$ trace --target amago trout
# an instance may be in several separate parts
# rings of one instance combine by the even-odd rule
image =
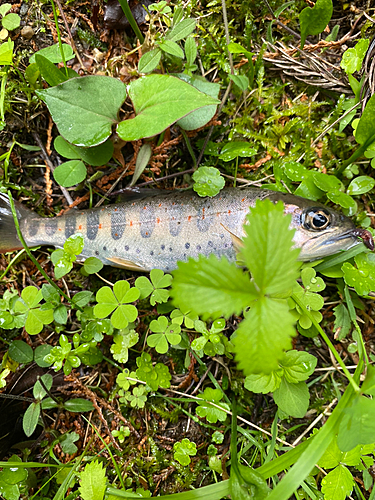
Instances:
[[[176,267],[177,261],[213,253],[219,256],[225,255],[231,260],[235,260],[235,246],[243,236],[243,227],[249,208],[255,205],[256,200],[268,198],[273,202],[282,200],[285,206],[285,212],[292,215],[291,227],[295,229],[294,243],[301,248],[300,260],[307,261],[324,257],[352,247],[362,239],[366,246],[372,250],[374,245],[371,233],[364,229],[356,228],[352,221],[340,213],[319,203],[288,194],[255,188],[227,188],[213,198],[201,198],[192,192],[174,193],[166,195],[156,194],[140,200],[80,211],[72,210],[62,217],[44,218],[36,215],[18,202],[16,208],[22,233],[28,246],[49,245],[61,248],[68,237],[76,233],[82,233],[85,245],[81,256],[82,260],[94,255],[105,264],[140,271],[148,271],[156,267],[168,272]],[[22,248],[15,229],[7,195],[0,194],[0,253]]]

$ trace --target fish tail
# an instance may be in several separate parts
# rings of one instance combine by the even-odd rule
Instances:
[[[4,253],[24,248],[18,237],[10,205],[9,197],[5,193],[0,193],[0,253]],[[26,218],[34,215],[30,210],[26,208],[18,202],[15,202],[15,206],[17,214],[18,220],[21,223]]]

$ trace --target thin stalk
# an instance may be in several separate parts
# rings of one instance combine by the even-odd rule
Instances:
[[[127,0],[119,0],[120,5],[134,32],[142,45],[144,41],[144,38],[139,28],[137,23],[134,18],[130,8],[128,4]]]
[[[341,367],[347,378],[356,393],[359,393],[360,390],[346,366],[339,355],[337,351],[330,340],[327,335],[313,316],[296,294],[292,294],[292,298],[309,318],[312,322],[321,335],[331,351],[338,363]]]
[[[55,25],[58,37],[58,41],[61,55],[63,62],[67,79],[68,77],[68,71],[64,53],[63,50],[62,44],[61,35],[58,24],[58,19],[56,9],[54,2],[54,0],[51,0],[51,3],[54,16]]]
[[[193,150],[190,142],[189,138],[186,133],[185,130],[181,129],[181,132],[184,138],[186,145],[191,156],[193,161],[193,167],[195,170],[197,163],[197,161]]]
[[[1,81],[0,96],[0,113],[1,121],[5,122],[5,114],[4,107],[5,95],[5,91],[7,80],[8,75],[7,71],[6,71],[3,76]]]
[[[363,338],[362,333],[358,324],[356,317],[355,309],[350,295],[348,287],[346,286],[344,290],[344,292],[345,300],[348,306],[349,315],[351,320],[354,325],[359,337],[362,351],[366,365],[369,365],[369,361],[364,342]],[[359,353],[360,355],[360,350]]]
[[[50,284],[69,302],[72,303],[72,301],[53,281],[45,272],[42,268],[39,263],[32,254],[24,239],[20,229],[19,223],[12,195],[8,189],[8,194],[10,205],[17,234],[18,238],[23,246],[28,256],[46,280]],[[80,308],[77,304],[76,307],[82,312],[82,308]]]
[[[5,276],[14,263],[25,251],[24,247],[21,251],[19,251],[11,261],[3,273],[0,277],[0,281],[2,281]]]
[[[341,175],[347,166],[354,162],[358,157],[362,156],[369,146],[374,142],[375,142],[375,134],[374,134],[366,140],[364,144],[363,144],[351,155],[349,159],[345,161],[336,169],[335,174],[337,176]]]

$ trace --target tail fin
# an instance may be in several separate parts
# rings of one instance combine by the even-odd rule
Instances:
[[[9,198],[6,194],[0,193],[0,253],[10,252],[10,251],[22,249],[23,246],[18,237],[14,222],[13,215],[10,206]],[[17,214],[17,217],[20,223],[24,219],[33,213],[18,202],[15,202],[15,206]]]

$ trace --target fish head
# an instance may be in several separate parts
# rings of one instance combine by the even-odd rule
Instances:
[[[339,212],[321,204],[303,199],[302,203],[294,204],[285,203],[285,212],[292,214],[292,222],[291,227],[295,228],[294,244],[301,249],[299,259],[303,261],[309,261],[332,255],[341,251],[347,250],[360,243],[359,237],[370,250],[374,250],[374,244],[372,236],[368,230],[356,227],[353,221]]]

